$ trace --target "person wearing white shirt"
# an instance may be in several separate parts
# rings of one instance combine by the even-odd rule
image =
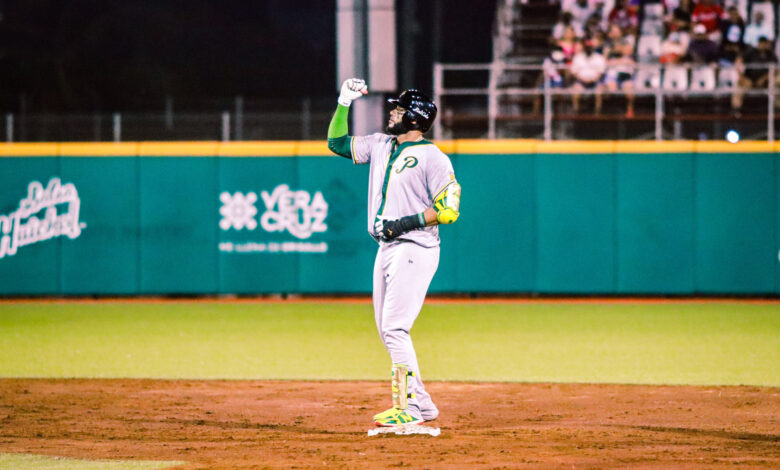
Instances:
[[[600,114],[602,106],[602,79],[607,68],[606,60],[603,55],[595,51],[591,41],[585,41],[583,45],[583,50],[575,55],[572,61],[571,68],[571,72],[575,80],[573,87],[575,91],[572,95],[572,101],[573,109],[575,113],[579,112],[580,95],[577,91],[590,90],[594,90],[595,94],[595,99],[594,114]]]
[[[585,24],[590,16],[594,13],[594,9],[590,7],[587,0],[578,0],[567,10],[572,16],[571,24],[579,31],[583,31]]]
[[[754,16],[754,20],[745,29],[743,40],[744,43],[749,45],[754,48],[757,48],[760,37],[766,37],[769,41],[774,41],[775,37],[775,33],[771,25],[766,24],[764,14],[759,11]]]

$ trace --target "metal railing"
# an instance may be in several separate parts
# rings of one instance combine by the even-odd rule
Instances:
[[[307,140],[323,138],[333,112],[333,99],[292,101],[276,100],[272,102],[260,101],[251,101],[246,104],[238,97],[234,106],[221,106],[217,103],[210,103],[200,106],[208,110],[174,112],[171,106],[161,106],[161,110],[156,112],[127,112],[76,114],[32,113],[26,112],[5,114],[5,142],[24,141],[79,141],[202,140]]]
[[[488,64],[447,64],[435,63],[434,68],[434,98],[443,111],[442,117],[434,123],[434,139],[463,137],[451,128],[451,121],[468,116],[472,120],[486,121],[481,137],[492,139],[499,137],[538,137],[548,141],[554,138],[554,126],[557,121],[586,121],[596,119],[583,113],[556,113],[554,97],[589,96],[600,94],[605,97],[626,95],[626,91],[618,90],[614,91],[576,90],[571,87],[553,88],[547,75],[528,86],[515,86],[510,78],[506,84],[501,81],[514,73],[540,76],[544,73],[542,65],[515,65],[496,62]],[[762,64],[725,68],[737,73],[735,78],[728,87],[718,82],[719,70],[713,67],[714,86],[710,88],[671,88],[664,82],[668,68],[661,64],[639,64],[635,66],[634,80],[638,71],[648,71],[657,83],[649,85],[635,86],[631,93],[639,100],[652,101],[652,112],[643,114],[635,119],[621,119],[622,115],[601,115],[600,122],[612,120],[623,124],[633,122],[646,122],[652,119],[653,127],[652,132],[645,132],[640,138],[659,140],[682,138],[678,129],[672,132],[665,131],[665,125],[677,128],[685,118],[681,110],[693,106],[684,100],[730,98],[735,92],[747,97],[760,97],[766,100],[765,109],[756,109],[755,103],[743,109],[754,121],[758,118],[767,120],[763,129],[755,134],[769,141],[775,141],[776,64]],[[530,113],[508,113],[501,110],[502,99],[515,98],[535,99],[543,104],[540,115],[535,116],[542,129],[540,134],[530,135],[508,131],[499,132],[498,124],[534,120]],[[740,89],[738,83],[738,71],[747,68],[769,69],[767,85],[763,88]],[[448,73],[481,73],[480,85],[467,85],[447,86]],[[471,98],[465,110],[457,110],[452,98],[467,97]],[[672,67],[685,69],[686,83],[691,71],[702,66],[676,64]],[[745,123],[736,114],[726,125]],[[718,117],[709,106],[709,120],[712,124]],[[672,113],[667,112],[670,100],[677,100]],[[706,121],[708,116],[705,112],[698,120]],[[473,98],[483,99],[481,107]]]

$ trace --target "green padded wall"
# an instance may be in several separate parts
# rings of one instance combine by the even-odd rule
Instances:
[[[183,150],[172,154],[143,152],[122,154],[0,156],[0,295],[139,295],[311,293],[370,293],[376,244],[366,233],[367,166],[355,166],[347,159],[311,153],[300,156],[265,151],[262,156],[208,154],[189,155]],[[780,170],[775,152],[680,151],[623,153],[562,151],[474,152],[475,144],[467,152],[449,151],[463,192],[459,222],[442,228],[441,264],[431,287],[431,292],[464,292],[623,295],[764,295],[780,293],[779,245]],[[39,192],[29,199],[31,187]]]

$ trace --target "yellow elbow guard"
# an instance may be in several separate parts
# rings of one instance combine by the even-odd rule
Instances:
[[[437,219],[440,224],[450,224],[455,222],[459,216],[459,208],[461,191],[461,187],[457,182],[453,181],[438,194],[434,200],[434,208],[437,213]]]

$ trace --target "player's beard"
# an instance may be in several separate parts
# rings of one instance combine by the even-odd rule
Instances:
[[[403,134],[407,131],[402,121],[396,122],[391,121],[386,128],[386,130],[389,134],[397,136]]]

